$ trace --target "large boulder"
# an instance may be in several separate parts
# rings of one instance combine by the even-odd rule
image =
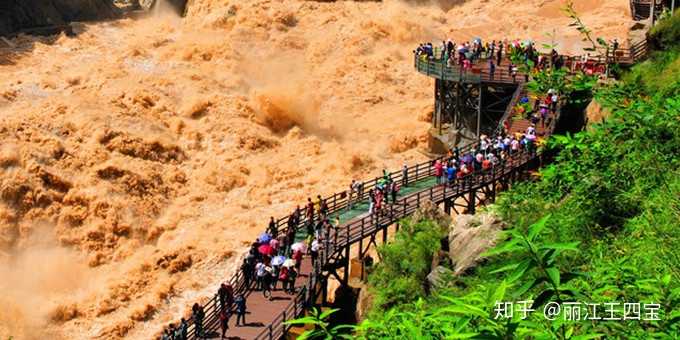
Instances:
[[[7,35],[25,29],[50,26],[57,26],[64,25],[72,21],[98,20],[103,19],[114,18],[120,14],[120,10],[113,4],[113,0],[2,0],[0,3],[0,35]]]
[[[600,123],[610,116],[611,112],[600,105],[596,100],[592,100],[586,108],[586,122],[589,127],[594,124]]]
[[[482,253],[495,245],[505,224],[496,214],[486,212],[475,215],[460,215],[456,216],[454,221],[449,228],[449,256],[452,262],[455,275],[460,275],[475,264],[479,260]]]
[[[414,223],[424,220],[431,220],[435,222],[439,225],[443,227],[447,227],[451,222],[451,217],[440,209],[437,205],[430,201],[425,201],[411,216],[411,221]]]
[[[436,290],[449,286],[452,283],[453,271],[452,271],[446,267],[440,265],[435,267],[426,277],[427,281],[427,287],[429,291]]]

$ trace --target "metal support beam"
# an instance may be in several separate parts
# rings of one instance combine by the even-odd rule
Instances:
[[[480,137],[481,121],[481,110],[482,90],[481,83],[478,88],[477,109],[477,126],[476,137],[478,138]]]

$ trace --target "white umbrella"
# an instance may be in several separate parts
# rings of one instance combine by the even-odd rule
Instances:
[[[298,243],[294,243],[291,247],[292,250],[295,251],[306,252],[307,245],[303,242],[296,242]]]
[[[294,259],[287,259],[283,262],[282,266],[284,267],[288,267],[289,268],[295,266],[296,262]]]
[[[286,258],[287,257],[281,256],[276,256],[271,260],[271,264],[275,266],[281,265],[281,264],[285,262]]]

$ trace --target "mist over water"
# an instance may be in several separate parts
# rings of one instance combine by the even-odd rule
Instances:
[[[184,19],[167,10],[165,0],[149,18],[83,25],[77,37],[58,36],[55,41],[23,36],[13,40],[19,51],[0,50],[12,63],[0,63],[0,276],[0,338],[35,339],[149,338],[160,333],[161,327],[187,313],[191,303],[212,296],[221,280],[229,278],[238,264],[238,256],[266,225],[269,216],[283,216],[308,197],[344,190],[351,180],[376,175],[383,167],[394,168],[425,159],[417,149],[425,144],[432,103],[432,80],[413,72],[411,51],[419,42],[449,38],[459,41],[476,37],[545,39],[545,32],[557,31],[562,49],[576,49],[579,39],[559,12],[560,1],[512,0],[426,2],[387,0],[382,2],[240,1],[193,0]],[[629,18],[628,1],[577,1],[585,22],[600,36],[623,39]]]

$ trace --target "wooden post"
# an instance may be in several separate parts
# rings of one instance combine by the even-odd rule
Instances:
[[[469,194],[468,205],[468,213],[471,214],[475,214],[475,210],[476,206],[475,202],[476,198],[476,190],[471,190]]]
[[[322,280],[321,286],[322,288],[322,306],[326,305],[328,294],[327,290],[328,286],[327,281],[328,281],[328,277],[323,277]]]
[[[349,274],[350,254],[350,245],[349,242],[345,248],[345,265],[342,282],[343,286],[347,286],[348,284]]]

